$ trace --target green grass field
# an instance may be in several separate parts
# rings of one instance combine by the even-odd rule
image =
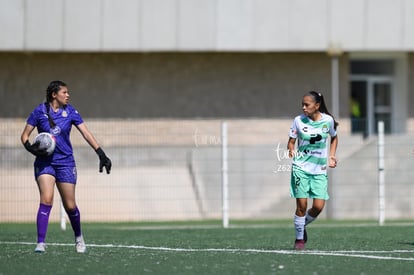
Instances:
[[[414,224],[408,222],[402,223],[393,222],[381,227],[372,222],[336,222],[319,220],[307,228],[309,238],[306,251],[300,252],[292,250],[294,235],[293,227],[290,221],[268,222],[233,222],[230,228],[223,229],[218,221],[207,222],[167,223],[83,224],[83,229],[88,248],[87,254],[77,254],[74,249],[73,234],[70,228],[63,232],[56,223],[50,225],[47,240],[48,245],[47,252],[43,254],[34,253],[36,232],[35,224],[0,224],[0,274],[233,274],[376,274],[414,274]]]

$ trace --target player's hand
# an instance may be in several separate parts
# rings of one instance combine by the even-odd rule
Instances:
[[[31,143],[27,140],[24,144],[25,149],[34,155],[35,156],[40,156],[38,157],[47,156],[48,153],[47,153],[46,149],[39,149],[40,141],[35,142],[34,144],[29,144]]]
[[[99,158],[99,172],[102,173],[103,171],[103,167],[105,167],[106,173],[109,174],[110,174],[111,169],[112,165],[111,161],[106,155],[103,150],[99,147],[100,148],[96,149],[96,153],[98,154]]]
[[[337,165],[337,160],[335,156],[329,156],[329,167],[331,168],[335,168]]]

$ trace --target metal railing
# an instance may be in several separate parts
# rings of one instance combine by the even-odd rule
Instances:
[[[227,166],[223,165],[223,141],[222,120],[87,120],[88,127],[96,137],[114,164],[111,175],[98,174],[98,158],[74,128],[72,132],[72,140],[78,168],[77,201],[84,221],[144,221],[220,219],[226,214],[230,221],[234,219],[284,219],[293,217],[295,202],[289,195],[291,160],[286,157],[286,147],[291,120],[265,119],[227,120],[226,147]],[[340,121],[338,156],[338,167],[329,171],[331,197],[321,217],[336,219],[378,219],[378,140],[376,136],[365,138],[361,134],[351,135],[347,121]],[[33,173],[33,157],[25,151],[19,140],[24,124],[24,119],[1,120],[0,133],[1,182],[0,189],[0,222],[34,222],[39,196]],[[410,219],[414,217],[414,203],[411,198],[414,188],[412,181],[414,174],[413,135],[412,122],[407,122],[407,132],[400,134],[386,134],[384,138],[384,161],[385,219]],[[57,190],[51,220],[60,221],[60,200]],[[227,177],[227,193],[223,193],[222,182]],[[223,207],[223,195],[227,197],[227,206]]]

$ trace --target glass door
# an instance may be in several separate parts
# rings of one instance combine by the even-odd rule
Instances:
[[[385,133],[390,133],[392,128],[391,127],[392,120],[391,119],[392,113],[391,102],[393,85],[392,83],[392,79],[388,77],[370,76],[351,76],[351,127],[352,133],[362,133],[365,137],[377,133],[377,127],[378,121],[384,121],[385,129]]]
[[[368,133],[367,118],[368,117],[367,112],[367,81],[363,80],[353,80],[350,85],[351,91],[351,100],[350,104],[351,108],[351,127],[352,133],[361,133],[366,137]]]
[[[385,133],[391,133],[391,110],[392,112],[391,103],[391,87],[392,87],[390,82],[373,82],[373,99],[374,121],[375,133],[377,133],[378,121],[384,121],[384,128]]]

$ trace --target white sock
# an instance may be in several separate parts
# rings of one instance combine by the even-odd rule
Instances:
[[[308,213],[307,211],[305,218],[305,226],[309,224],[315,220],[316,218],[317,217],[313,217],[308,214]]]
[[[294,217],[294,225],[296,233],[296,239],[299,240],[303,240],[304,238],[304,234],[305,220],[305,216],[301,217],[300,217],[296,215]]]

